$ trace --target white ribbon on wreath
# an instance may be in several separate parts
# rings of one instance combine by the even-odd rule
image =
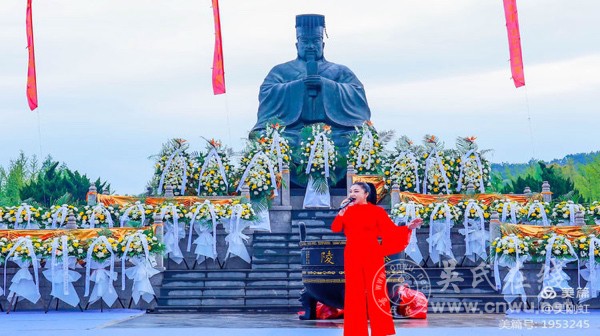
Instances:
[[[166,231],[164,235],[165,251],[169,256],[170,259],[179,264],[183,261],[184,257],[179,246],[179,242],[181,238],[185,237],[185,231],[180,232],[179,221],[179,215],[177,211],[177,206],[173,205],[169,205],[162,207],[160,215],[161,219],[164,219],[168,211],[170,211],[172,216],[172,223],[168,221],[164,221]]]
[[[370,152],[373,148],[374,144],[374,138],[372,133],[369,127],[365,124],[363,127],[363,135],[361,139],[360,143],[358,147],[357,166],[356,168],[359,168],[363,166],[362,159],[363,155],[367,157],[365,161],[367,163],[364,165],[367,170],[371,170],[371,160],[372,156]]]
[[[321,132],[315,136],[314,142],[311,148],[307,164],[305,172],[307,175],[311,173],[312,165],[315,157],[318,144],[322,141],[323,143],[324,167],[324,174],[326,179],[330,177],[329,156],[329,148],[330,144],[325,132]]]
[[[415,178],[415,187],[414,189],[417,194],[419,191],[420,181],[418,171],[418,163],[416,158],[413,153],[406,151],[402,151],[399,156],[394,162],[392,166],[392,168],[396,167],[402,159],[406,158],[409,159],[412,167]]]
[[[55,229],[63,225],[66,219],[68,214],[68,210],[67,206],[63,205],[61,207],[57,209],[53,214],[52,212],[52,218],[51,229]]]
[[[120,227],[124,227],[125,223],[129,222],[129,214],[134,210],[137,208],[141,215],[141,226],[145,226],[145,209],[141,202],[137,201],[135,204],[129,207],[125,210],[123,214],[120,218]]]
[[[136,305],[141,297],[147,303],[151,302],[154,297],[155,293],[150,281],[150,279],[153,275],[161,273],[153,267],[152,264],[148,247],[148,241],[146,236],[141,229],[128,236],[126,240],[126,247],[122,259],[122,290],[125,290],[126,283],[125,275],[128,278],[133,280],[132,293],[132,298]],[[135,237],[139,237],[144,251],[144,256],[127,257],[127,254],[130,250],[131,243]],[[130,267],[126,271],[125,266],[126,260],[130,260],[134,266]]]
[[[598,297],[600,293],[600,264],[597,264],[595,258],[595,252],[596,248],[600,248],[600,239],[594,236],[590,238],[588,252],[589,259],[586,264],[587,269],[581,270],[581,276],[587,281],[586,288],[589,294],[587,297],[581,296],[579,301],[582,302],[594,298]]]
[[[268,170],[270,176],[271,184],[274,189],[274,196],[278,196],[276,176],[274,171],[272,162],[266,154],[259,150],[252,158],[250,162],[246,168],[240,180],[237,190],[239,192],[245,183],[246,180],[251,171],[252,168],[256,165],[258,160],[261,159],[267,164]]]
[[[506,201],[503,205],[502,210],[501,223],[505,223],[508,216],[510,214],[511,222],[512,224],[516,224],[517,222],[516,208],[518,204],[516,202],[512,201],[510,202]],[[510,206],[510,213],[508,211]]]
[[[434,165],[437,165],[439,169],[445,185],[446,189],[446,193],[449,194],[450,190],[450,185],[444,165],[441,159],[438,154],[437,150],[433,149],[430,154],[426,160],[426,165],[424,174],[423,187],[423,194],[427,194],[427,185],[430,168],[431,170],[431,164],[432,160],[436,160],[435,161]]]
[[[278,131],[277,130],[273,130],[272,137],[272,142],[270,146],[270,151],[275,151],[277,159],[278,166],[279,172],[282,172],[283,168],[283,158],[281,142],[281,137]]]
[[[241,218],[243,207],[239,204],[233,206],[231,215],[227,228],[228,235],[224,238],[228,245],[228,249],[225,258],[226,261],[231,255],[236,255],[248,263],[252,263],[246,246],[244,242],[250,238],[242,233],[246,226],[246,224],[241,222]]]
[[[114,270],[115,260],[115,254],[109,241],[105,236],[99,236],[94,239],[87,250],[86,265],[86,272],[84,296],[89,296],[89,303],[92,304],[101,298],[110,308],[118,298],[113,282],[117,279],[117,274]],[[110,254],[110,258],[102,262],[93,261],[92,256],[97,245],[102,243],[105,245],[107,250]],[[90,280],[96,282],[90,297],[90,285]],[[108,271],[104,268],[109,267]]]
[[[479,153],[472,149],[469,151],[462,157],[461,162],[459,178],[457,188],[457,192],[460,192],[462,190],[464,173],[467,161],[472,159],[469,156],[474,155],[478,170],[479,170],[479,189],[481,193],[485,193],[485,187],[483,177],[483,167]]]
[[[59,237],[54,238],[51,245],[52,249],[50,262],[45,265],[48,269],[43,272],[43,274],[51,283],[51,296],[56,298],[74,307],[81,301],[72,283],[76,281],[82,276],[78,272],[72,271],[69,268],[75,268],[77,262],[77,258],[73,256],[69,256],[68,243],[68,237],[64,235]],[[61,244],[61,255],[58,255],[58,248]]]
[[[31,223],[32,214],[31,210],[31,206],[25,203],[22,203],[18,208],[15,215],[15,223],[14,228],[17,229],[21,228],[26,229],[36,229],[37,227],[36,225],[32,224]],[[27,219],[27,223],[23,226],[18,223],[22,219],[21,214],[23,210],[25,210]]]
[[[209,200],[205,200],[203,204],[197,207],[191,218],[188,238],[187,251],[190,252],[192,244],[192,235],[194,228],[198,234],[198,238],[194,242],[197,246],[195,252],[198,258],[202,255],[213,260],[217,258],[216,239],[217,234],[216,232],[217,222],[214,207]],[[212,236],[208,231],[208,227],[196,224],[196,217],[203,208],[207,208],[211,216],[212,226]]]
[[[201,192],[202,182],[202,177],[209,163],[212,158],[215,158],[218,166],[219,172],[223,180],[226,187],[228,187],[228,181],[226,175],[224,166],[220,157],[216,149],[212,148],[208,155],[206,157],[200,172],[200,173],[199,183],[197,191],[199,196]]]
[[[580,279],[580,260],[572,245],[568,239],[564,239],[564,242],[567,247],[570,254],[573,258],[572,260],[562,260],[553,255],[553,247],[554,243],[559,236],[553,233],[551,237],[548,239],[545,252],[546,252],[545,258],[543,282],[542,290],[538,296],[538,301],[540,300],[545,288],[548,287],[558,288],[562,290],[565,288],[573,288],[568,285],[569,276],[563,271],[563,267],[568,263],[574,260],[577,260],[577,278],[578,288],[581,288]],[[555,265],[551,268],[551,261]]]
[[[418,246],[418,242],[416,232],[416,230],[410,230],[412,231],[409,243],[405,249],[405,253],[418,264],[423,260],[422,254]],[[416,212],[416,205],[413,201],[405,204],[405,217],[398,217],[396,221],[398,223],[402,223],[406,224],[415,219],[418,218]]]
[[[486,242],[488,239],[488,233],[485,229],[484,222],[484,211],[477,203],[472,200],[470,200],[467,205],[464,212],[464,220],[463,222],[464,228],[459,230],[459,233],[465,236],[466,249],[465,254],[471,261],[475,261],[477,255],[483,259],[487,259]],[[473,219],[469,219],[468,216],[472,208],[476,211],[478,221]]]
[[[536,207],[539,209],[542,217],[542,224],[543,226],[547,226],[550,225],[550,224],[547,217],[544,206],[540,203],[537,201],[536,201],[532,204],[531,204],[528,210],[528,217],[534,212]]]
[[[575,223],[575,214],[579,209],[578,205],[573,203],[568,203],[567,208],[568,206],[569,212],[569,223],[570,225],[574,225]]]
[[[329,155],[330,143],[324,131],[315,136],[315,140],[311,147],[309,156],[305,172],[309,177],[306,191],[303,203],[303,208],[310,207],[321,207],[330,208],[330,199],[328,183],[325,183],[326,189],[324,192],[318,191],[314,184],[316,183],[311,175],[312,166],[316,155],[318,143],[323,142],[324,170],[323,174],[326,181],[330,175]]]
[[[174,161],[176,157],[184,160],[183,169],[182,183],[180,187],[181,195],[185,195],[185,192],[187,180],[187,164],[184,157],[179,158],[178,156],[184,149],[184,147],[181,147],[171,154],[166,163],[160,178],[158,187],[157,191],[157,195],[162,195],[163,191],[164,180],[166,176],[169,171],[171,165]]]
[[[429,236],[426,240],[429,244],[429,253],[431,260],[435,263],[439,263],[441,255],[445,255],[455,260],[452,249],[452,244],[450,235],[451,233],[451,229],[454,224],[452,220],[452,214],[449,205],[446,203],[436,203],[431,214],[429,229]],[[445,220],[433,220],[434,216],[443,205],[445,212]]]
[[[100,203],[94,207],[90,216],[89,223],[89,228],[95,228],[95,223],[96,215],[98,214],[102,214],[105,216],[108,223],[108,228],[112,228],[114,225],[111,214],[108,210],[102,203]]]
[[[15,242],[13,246],[7,253],[4,266],[4,288],[6,288],[7,266],[9,260],[19,246],[24,246],[32,261],[13,258],[13,260],[20,268],[11,280],[11,284],[7,298],[10,302],[14,295],[22,297],[34,304],[40,299],[41,295],[39,289],[39,280],[38,275],[39,261],[35,253],[34,247],[31,239],[27,237],[19,237]],[[29,271],[29,266],[33,265],[33,277]]]
[[[526,298],[527,298],[524,287],[524,276],[521,270],[525,261],[530,257],[526,254],[519,254],[517,246],[520,245],[521,241],[518,237],[514,236],[515,252],[515,257],[514,261],[508,256],[502,254],[499,258],[499,253],[496,253],[494,259],[494,272],[495,286],[497,291],[503,290],[501,292],[504,296],[505,301],[509,303],[516,299],[517,295],[521,297],[522,302],[526,302]],[[504,286],[502,286],[502,281],[500,277],[499,266],[508,267],[509,271],[504,279]]]

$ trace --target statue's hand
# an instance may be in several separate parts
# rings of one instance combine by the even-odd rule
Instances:
[[[309,75],[311,76],[307,76],[304,80],[304,82],[308,90],[309,89],[316,90],[320,90],[322,85],[322,80],[321,76],[317,75]]]

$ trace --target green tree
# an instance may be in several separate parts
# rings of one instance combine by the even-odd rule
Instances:
[[[547,181],[550,185],[555,199],[567,199],[577,201],[581,201],[581,194],[575,186],[572,178],[564,174],[560,165],[556,164],[549,164],[539,161],[535,165],[531,165],[520,175],[515,178],[511,179],[510,183],[504,183],[504,187],[500,189],[503,193],[514,193],[518,194],[522,193],[527,186],[534,192],[541,192],[541,188],[543,181]]]
[[[573,174],[576,187],[580,190],[583,197],[589,202],[600,200],[600,155],[597,155],[595,159],[591,162],[584,165],[579,166]]]
[[[41,170],[37,176],[21,188],[20,193],[22,199],[48,206],[58,203],[63,203],[66,201],[77,204],[83,204],[91,183],[90,179],[84,174],[83,175],[76,171],[72,171],[63,164],[48,158],[43,164]],[[94,183],[99,193],[106,191],[110,191],[110,186],[107,182],[103,182],[98,178]]]
[[[38,174],[39,170],[37,157],[35,155],[29,158],[21,151],[17,159],[11,160],[7,169],[0,167],[0,205],[12,205],[17,204],[21,201],[20,192],[24,185],[26,184]]]

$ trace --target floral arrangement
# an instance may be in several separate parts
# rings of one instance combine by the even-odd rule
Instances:
[[[460,215],[459,221],[464,221],[465,218],[470,219],[480,219],[477,209],[481,209],[483,213],[484,220],[489,220],[491,214],[490,211],[490,207],[484,203],[478,200],[471,199],[467,200],[460,201],[457,205],[458,209],[459,209]],[[470,203],[473,204],[467,212],[467,206],[468,208]]]
[[[19,245],[10,257],[18,260],[25,261],[30,261],[32,260],[29,249],[26,248],[24,244]],[[13,241],[6,238],[2,238],[1,242],[4,244],[0,251],[0,259],[5,262],[8,257],[8,254],[15,244],[17,240],[16,237]],[[44,254],[43,242],[40,238],[31,238],[33,249],[36,256],[40,256]]]
[[[553,256],[559,259],[571,259],[574,257],[573,256],[569,250],[567,243],[568,242],[572,245],[566,236],[558,235],[554,241],[551,251],[552,251]],[[550,236],[546,242],[546,246],[547,248],[548,241],[550,238]]]
[[[529,251],[530,259],[534,262],[540,262],[545,259],[547,242],[549,238],[548,234],[543,236],[544,237],[539,238],[527,236],[523,239],[526,239],[530,242],[529,247]]]
[[[119,213],[118,208],[111,206],[105,206],[101,204],[96,204],[98,205],[92,206],[86,205],[77,215],[77,222],[80,227],[91,227],[92,225],[95,227],[109,227],[111,222],[113,226],[118,223]],[[92,220],[94,221],[92,224]]]
[[[23,203],[19,206],[12,206],[6,207],[3,211],[3,221],[7,223],[8,227],[11,228],[23,227],[29,222],[32,224],[39,224],[41,221],[43,210],[43,208],[39,207],[38,208],[31,206],[26,203]]]
[[[422,218],[427,215],[426,207],[421,204],[411,201],[408,202],[403,202],[395,204],[391,210],[391,218],[394,220],[398,220],[404,218],[408,215],[407,213],[407,209],[413,206],[415,210],[415,214],[417,218]]]
[[[76,257],[80,262],[84,262],[87,258],[87,250],[93,239],[93,238],[81,240],[73,236],[68,236],[67,243],[68,256]],[[43,240],[39,238],[31,238],[32,244],[36,257],[40,260],[50,260],[52,253],[52,246],[54,237]],[[163,253],[165,249],[164,244],[159,242],[152,229],[148,229],[143,231],[148,240],[150,253],[157,254]],[[15,245],[18,238],[10,239],[7,237],[0,237],[0,264],[6,261],[9,252]],[[107,239],[113,249],[116,257],[122,257],[127,239],[131,233],[117,239],[108,235]],[[98,262],[102,262],[110,258],[110,254],[104,242],[96,244],[92,253],[91,259]],[[31,261],[30,251],[23,244],[16,248],[14,252],[10,257],[18,260],[27,261]],[[128,252],[128,256],[144,255],[140,237],[135,237],[130,244],[132,250]],[[62,242],[59,238],[56,248],[56,257],[60,260],[64,254]]]
[[[498,200],[494,200],[489,207],[491,212],[496,211],[501,218],[506,205],[506,217],[508,221],[511,217],[510,215],[513,210],[515,214],[515,219],[518,223],[520,217],[522,217],[522,208],[524,207],[517,202],[514,202],[508,199],[502,199]]]
[[[517,254],[520,256],[526,255],[530,255],[531,237],[523,237],[522,235],[511,234],[496,238],[496,239],[491,242],[491,257],[493,258],[497,256],[500,257],[508,257],[512,259],[516,258]]]
[[[62,204],[64,205],[54,205],[52,206],[42,214],[41,219],[40,228],[50,228],[54,220],[54,214],[63,208],[67,209],[65,220],[66,224],[66,219],[70,214],[77,216],[79,209],[73,205]],[[56,224],[57,228],[60,224],[59,222],[61,214],[57,214],[57,220]]]
[[[455,222],[458,222],[461,216],[459,207],[453,205],[446,202],[440,203],[432,203],[427,206],[424,210],[424,215],[423,219],[428,222],[431,218],[434,220],[446,220],[446,207],[443,205],[446,204],[449,208],[451,217],[450,219]],[[435,208],[437,204],[440,204],[437,211],[434,213]]]
[[[73,236],[67,236],[67,255],[75,257],[79,260],[85,260],[87,249],[86,245],[86,241],[82,241]],[[50,259],[52,254],[52,245],[54,240],[52,237],[41,242],[41,252],[39,256],[44,259]],[[56,256],[58,260],[62,259],[64,253],[63,248],[62,242],[59,238],[56,248]]]
[[[596,201],[595,201],[591,203],[588,209],[587,214],[594,220],[592,221],[600,222],[600,202]]]
[[[585,214],[587,210],[583,205],[576,204],[572,201],[563,201],[554,205],[552,212],[552,222],[556,224],[556,223],[561,222],[570,222],[571,216],[574,216],[577,211],[581,211]]]
[[[275,121],[271,123],[267,123],[265,128],[254,141],[259,149],[270,157],[273,162],[277,163],[275,166],[278,172],[281,172],[282,167],[284,164],[289,166],[291,159],[291,153],[288,139],[282,135],[285,130],[285,126],[283,126],[278,122]]]
[[[455,159],[455,153],[450,150],[443,150],[443,144],[436,136],[430,135],[426,135],[424,139],[426,151],[421,158],[424,160],[424,169],[423,194],[449,194],[454,188],[455,181],[458,181],[457,171],[460,160]]]
[[[111,257],[111,254],[106,243],[100,240],[94,247],[92,251],[91,258],[94,261],[101,263],[107,260]],[[123,238],[116,239],[112,237],[107,237],[107,240],[112,250],[115,255],[115,257],[119,255],[119,245],[123,240]],[[89,247],[94,239],[89,239],[86,244]]]
[[[241,187],[241,183],[249,187],[251,200],[267,200],[271,198],[277,186],[277,181],[281,176],[277,173],[275,161],[272,161],[270,156],[261,151],[260,147],[250,145],[247,149],[240,161],[241,165],[240,174],[240,180],[235,183]]]
[[[347,157],[347,161],[348,165],[353,165],[358,175],[371,174],[379,174],[383,173],[382,164],[383,159],[382,155],[383,147],[391,138],[393,133],[389,132],[382,134],[378,133],[370,121],[365,121],[361,127],[354,126],[356,131],[349,142],[349,151]]]
[[[235,180],[234,176],[235,172],[229,158],[231,156],[232,152],[221,144],[221,142],[213,139],[211,139],[207,148],[208,153],[204,156],[202,168],[200,169],[198,187],[197,186],[199,196],[225,196],[229,194],[231,185]]]
[[[128,203],[123,205],[119,207],[119,221],[124,220],[123,216],[127,213],[127,221],[131,226],[136,227],[143,226],[147,224],[142,222],[142,210],[145,222],[152,221],[152,217],[155,210],[154,206],[147,204],[142,204],[139,200],[134,203]]]
[[[547,233],[541,237],[525,236],[521,234],[509,234],[497,238],[491,243],[492,249],[492,257],[496,254],[507,255],[514,258],[516,250],[521,255],[525,253],[532,262],[542,262],[545,260],[548,243],[552,236]],[[567,260],[573,260],[574,256],[570,252],[569,246],[570,244],[579,258],[583,260],[589,259],[589,248],[590,240],[596,236],[590,233],[589,235],[578,237],[571,240],[565,236],[557,235],[551,249],[552,256],[558,259]],[[595,261],[600,262],[600,247],[596,245],[594,251]]]
[[[485,188],[491,186],[490,178],[491,164],[484,156],[489,150],[478,151],[478,145],[475,143],[476,137],[458,137],[456,143],[459,156],[456,160],[460,163],[457,187],[457,192],[463,192],[467,190],[467,186],[471,183],[473,184],[476,192],[485,193]]]
[[[177,216],[178,222],[183,222],[187,221],[186,215],[189,211],[184,205],[179,203],[175,204],[170,202],[166,202],[159,206],[154,208],[154,212],[160,214],[164,213],[163,221],[167,222],[172,222],[176,212]]]
[[[193,218],[196,223],[201,222],[212,228],[212,222],[210,210],[208,208],[204,203],[196,202],[191,206],[189,210],[185,215],[189,223]],[[215,204],[214,207],[215,220],[217,221],[220,219],[219,212],[222,211],[220,204]],[[199,209],[198,213],[195,212]]]
[[[551,208],[549,202],[540,202],[539,200],[535,200],[532,202],[530,202],[520,209],[520,216],[522,220],[527,222],[536,221],[542,221],[544,217],[550,219]],[[544,213],[543,215],[542,210]]]
[[[174,196],[193,195],[199,177],[198,172],[201,161],[196,153],[188,154],[189,145],[185,139],[173,139],[162,146],[161,153],[150,158],[155,158],[155,173],[150,185],[159,194],[164,194],[166,185],[172,185]]]
[[[573,247],[577,254],[579,258],[584,259],[589,259],[590,255],[589,252],[590,242],[592,238],[599,238],[592,234],[591,234],[577,238],[573,241]],[[600,244],[596,244],[593,251],[594,257],[596,262],[600,262]]]
[[[8,247],[11,242],[7,237],[0,237],[0,265],[3,265],[4,261],[5,263],[5,258],[10,248]]]
[[[123,237],[119,239],[116,249],[119,257],[123,257],[127,248],[127,257],[136,257],[145,255],[142,239],[137,234],[130,242],[129,238],[131,234]],[[165,246],[163,243],[159,242],[152,229],[148,229],[143,231],[148,243],[148,250],[150,254],[159,254],[165,251]],[[127,247],[128,242],[129,240],[129,244]]]
[[[307,179],[310,177],[314,181],[315,185],[324,188],[328,185],[328,181],[335,183],[339,180],[335,173],[336,168],[341,159],[336,147],[331,138],[331,126],[320,123],[304,127],[301,132],[301,138],[300,147],[297,160],[296,161],[300,163],[297,167],[298,175]],[[329,171],[329,179],[326,175],[326,161]]]
[[[219,218],[224,219],[230,219],[232,215],[234,206],[238,205],[238,204],[242,206],[242,210],[241,213],[240,218],[247,221],[254,221],[257,217],[251,203],[247,202],[243,202],[240,198],[235,198],[230,203],[222,204],[215,204],[215,213]]]
[[[411,140],[407,136],[402,136],[396,143],[395,150],[384,162],[385,189],[390,190],[394,184],[398,185],[401,191],[406,191],[419,193],[421,189],[420,176],[424,167],[418,158],[422,156],[424,149],[422,146],[415,146]]]

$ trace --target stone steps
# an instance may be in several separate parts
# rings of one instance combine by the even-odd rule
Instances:
[[[300,310],[299,294],[303,287],[300,271],[287,268],[258,270],[256,269],[184,270],[168,270],[164,272],[164,279],[157,297],[157,306],[152,312],[173,312],[178,311],[187,312],[216,312],[235,311],[244,312],[248,311],[291,312]],[[299,254],[287,254],[275,255],[279,258],[299,258]],[[253,256],[258,263],[271,264],[266,260],[261,260],[260,257]]]

